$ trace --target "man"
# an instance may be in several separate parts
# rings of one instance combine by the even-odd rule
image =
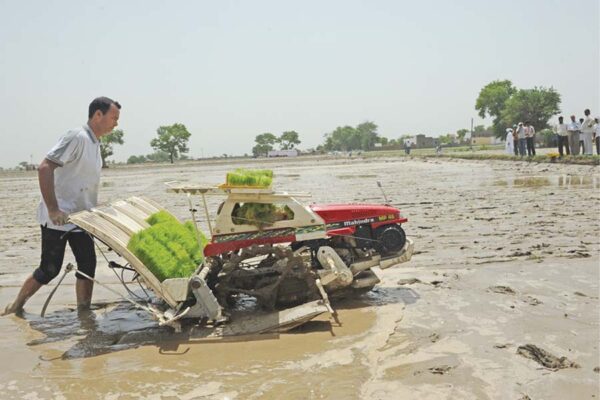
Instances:
[[[534,156],[536,155],[535,148],[535,130],[531,123],[527,120],[525,123],[525,132],[528,156]]]
[[[563,145],[567,155],[570,155],[570,151],[569,147],[568,138],[567,124],[565,124],[563,116],[559,116],[558,120],[558,124],[555,126],[554,131],[558,138],[558,149],[561,158],[564,154],[563,151]]]
[[[579,136],[580,126],[576,119],[575,114],[570,116],[571,121],[567,126],[569,145],[571,152],[571,154],[575,156],[579,154]]]
[[[595,120],[596,125],[595,126],[595,141],[596,145],[597,155],[600,155],[600,117],[595,118]]]
[[[584,112],[585,118],[581,125],[581,138],[580,138],[583,142],[583,149],[582,154],[593,155],[592,143],[593,139],[594,131],[594,127],[595,123],[593,118],[590,115],[591,113],[589,109],[586,109]]]
[[[507,128],[506,131],[505,151],[507,155],[513,155],[513,148],[514,144],[513,137],[513,131],[511,128]]]
[[[585,153],[583,135],[581,129],[582,125],[584,121],[584,118],[580,118],[579,121],[579,128],[580,126],[579,133],[579,152],[582,156]]]
[[[513,136],[513,145],[514,155],[517,156],[519,155],[518,137],[518,133],[517,130],[518,126],[516,124],[512,126]]]
[[[68,214],[92,208],[97,205],[97,197],[102,163],[99,140],[103,136],[109,133],[117,126],[121,107],[119,103],[105,97],[98,97],[89,104],[87,125],[67,132],[50,151],[40,165],[38,172],[40,190],[42,195],[37,214],[41,229],[41,261],[39,267],[27,277],[14,302],[8,305],[4,311],[3,315],[20,312],[28,299],[59,274],[63,261],[67,241],[77,261],[77,269],[92,277],[95,275],[96,261],[93,239],[86,233],[67,223]],[[76,294],[78,310],[86,310],[90,306],[94,282],[76,273]]]
[[[526,150],[525,151],[526,145],[526,132],[525,127],[524,127],[522,122],[518,123],[517,131],[518,139],[519,153],[522,158],[525,154]]]

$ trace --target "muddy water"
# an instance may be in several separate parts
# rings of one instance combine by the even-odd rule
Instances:
[[[44,288],[30,301],[23,317],[0,318],[0,348],[4,362],[0,375],[0,398],[225,398],[478,398],[552,398],[597,396],[598,336],[599,191],[598,167],[519,163],[390,159],[378,160],[318,159],[303,160],[124,168],[104,171],[100,200],[106,202],[134,195],[146,195],[162,204],[183,220],[189,218],[186,196],[165,193],[163,184],[169,181],[221,183],[227,169],[242,166],[274,169],[278,189],[313,192],[313,202],[384,202],[376,181],[380,181],[389,200],[410,219],[404,229],[416,241],[418,253],[409,264],[385,270],[379,287],[357,301],[337,304],[342,327],[332,323],[327,315],[292,332],[280,335],[221,342],[177,341],[150,319],[101,287],[96,289],[94,313],[80,316],[73,309],[73,276],[68,276],[55,295],[44,320],[38,315],[51,288]],[[39,258],[39,232],[33,216],[39,198],[35,174],[0,175],[0,304],[8,303]],[[516,354],[517,346],[531,343],[577,362],[582,368],[549,373]],[[98,279],[122,291],[100,255]],[[222,199],[209,197],[209,208],[214,211]],[[489,288],[501,286],[511,288],[505,295]],[[201,225],[207,230],[206,218],[200,214]],[[130,339],[144,337],[145,345]]]

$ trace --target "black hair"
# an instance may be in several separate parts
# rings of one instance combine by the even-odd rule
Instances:
[[[558,120],[559,118],[559,122],[562,122],[563,120],[563,116],[559,116]]]
[[[525,121],[525,125],[530,125],[530,121]]]
[[[91,119],[97,110],[100,110],[102,114],[106,114],[110,108],[111,104],[113,104],[118,108],[116,109],[121,109],[121,105],[117,102],[107,97],[97,97],[89,104],[88,118]]]
[[[584,112],[585,115],[588,116],[590,115],[590,111],[589,109],[585,109]]]

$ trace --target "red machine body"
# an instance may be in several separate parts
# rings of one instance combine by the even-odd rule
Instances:
[[[400,215],[400,210],[392,206],[372,204],[314,204],[309,206],[311,210],[321,217],[325,221],[327,237],[354,235],[359,227],[369,226],[371,231],[375,232],[378,228],[394,225],[398,226],[409,220]],[[215,235],[204,249],[205,256],[215,256],[229,251],[233,251],[256,244],[261,245],[294,242],[298,240],[296,236],[297,229],[290,228],[282,229],[268,229],[240,234],[233,234]]]

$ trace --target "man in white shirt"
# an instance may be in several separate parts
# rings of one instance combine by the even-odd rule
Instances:
[[[117,126],[121,107],[119,103],[106,97],[100,97],[93,100],[89,106],[87,124],[66,133],[50,151],[39,166],[38,174],[40,189],[42,195],[37,214],[41,229],[41,243],[42,251],[40,265],[25,281],[14,302],[8,305],[4,311],[3,315],[20,312],[28,299],[58,275],[62,266],[67,242],[75,257],[78,270],[92,277],[95,275],[96,258],[93,240],[87,233],[76,229],[75,225],[68,223],[68,214],[92,208],[97,205],[97,197],[102,163],[99,140],[103,136],[109,133]],[[78,310],[88,309],[91,303],[93,282],[76,273],[76,294]]]
[[[519,154],[521,157],[525,156],[526,148],[526,130],[522,122],[519,122],[516,130],[518,139]]]
[[[535,130],[531,123],[527,120],[525,123],[525,132],[527,147],[528,156],[534,156],[536,155],[535,148]]]
[[[582,153],[589,155],[593,155],[592,142],[593,142],[594,128],[595,123],[593,118],[590,115],[591,113],[589,109],[586,109],[584,112],[585,118],[582,124],[581,129],[581,140],[583,140],[583,147],[584,151]]]
[[[558,147],[559,153],[562,158],[563,154],[563,146],[565,149],[567,155],[570,155],[570,151],[569,147],[568,138],[567,124],[565,124],[563,116],[559,116],[558,123],[554,128],[554,132],[557,134],[558,140]]]
[[[579,154],[579,136],[580,126],[576,119],[575,114],[570,117],[571,121],[567,127],[568,134],[569,146],[571,150],[571,154],[575,156]]]

